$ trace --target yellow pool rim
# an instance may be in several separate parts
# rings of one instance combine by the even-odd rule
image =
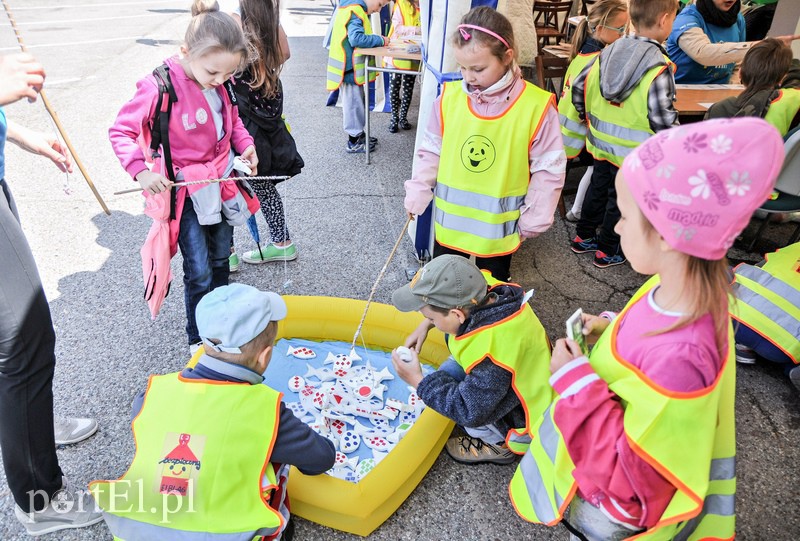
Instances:
[[[289,477],[288,492],[292,514],[335,529],[363,536],[369,535],[397,510],[422,479],[437,458],[453,427],[453,422],[427,407],[412,428],[391,452],[360,483],[352,483],[326,475],[306,476],[293,467]],[[299,338],[318,341],[340,341],[351,342],[365,307],[365,301],[329,297],[307,296],[283,296],[288,308],[288,317],[279,323],[277,338]],[[408,335],[418,326],[423,317],[418,313],[402,313],[391,306],[379,303],[371,303],[362,331],[363,340],[369,348],[389,350],[403,344]],[[438,367],[450,354],[440,332],[431,331],[419,356],[424,362]]]

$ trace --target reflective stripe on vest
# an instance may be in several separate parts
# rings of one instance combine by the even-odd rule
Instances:
[[[623,311],[603,334],[591,353],[590,364],[625,406],[624,428],[631,449],[652,466],[678,489],[656,525],[633,537],[638,540],[671,540],[680,530],[687,540],[702,540],[704,533],[713,532],[713,539],[731,539],[735,534],[735,516],[732,504],[735,493],[735,434],[734,417],[735,375],[734,350],[730,346],[720,374],[712,386],[699,392],[663,394],[657,387],[641,377],[639,371],[620,358],[616,346],[616,337],[620,323],[631,306],[644,297],[657,281],[657,277],[647,282],[634,296]],[[524,473],[520,467],[512,480],[511,496],[518,513],[528,520],[552,524],[560,519],[575,490],[572,474],[574,467],[560,435],[554,462],[551,453],[543,448],[544,435],[531,444]],[[682,426],[681,445],[675,445],[674,426]],[[567,502],[557,507],[557,494],[568,494]],[[526,474],[531,476],[527,485],[521,478]],[[731,327],[729,334],[729,344],[733,344]]]
[[[588,64],[596,58],[599,52],[587,54],[578,54],[571,62],[564,76],[564,84],[558,106],[562,137],[566,155],[568,159],[576,157],[584,149],[587,132],[587,125],[580,120],[579,115],[572,102],[572,82],[583,70]]]
[[[800,109],[800,89],[794,88],[787,88],[779,91],[779,96],[774,100],[770,104],[764,119],[775,127],[780,132],[781,136],[785,136],[789,131],[793,120]]]
[[[796,364],[800,364],[800,274],[797,269],[800,264],[800,242],[766,255],[767,261],[762,268],[749,265],[739,265],[735,270],[735,282],[732,288],[738,300],[731,308],[731,315],[780,349]]]
[[[394,13],[399,11],[402,19],[402,26],[412,26],[421,27],[420,11],[414,7],[412,0],[395,0],[392,18],[394,21]],[[384,66],[391,65],[399,69],[414,70],[418,70],[420,65],[419,61],[404,59],[397,59],[389,57],[384,57],[383,62]],[[393,24],[388,35],[389,39],[395,34],[395,28]]]
[[[95,481],[90,488],[113,534],[127,541],[158,539],[249,541],[255,536],[271,535],[279,531],[283,521],[280,515],[266,503],[264,493],[276,487],[275,473],[268,459],[277,434],[281,394],[267,386],[183,379],[175,373],[150,378],[141,410],[132,423],[137,452],[127,472],[118,481]],[[269,486],[265,487],[262,481],[266,476]]]
[[[463,91],[461,81],[445,83],[443,87],[440,108],[442,123],[442,149],[434,197],[435,239],[442,245],[481,257],[504,255],[516,251],[521,241],[517,223],[530,181],[529,147],[537,132],[546,110],[553,102],[553,95],[526,82],[524,90],[502,115],[495,117],[481,117],[472,110],[469,96]]]
[[[648,95],[651,84],[664,69],[670,69],[670,65],[666,59],[667,66],[657,66],[646,72],[631,94],[621,103],[611,103],[603,97],[600,91],[600,62],[593,62],[585,81],[585,97],[586,117],[589,128],[587,136],[587,150],[597,159],[606,160],[620,168],[623,160],[631,151],[649,138],[653,133],[648,118]]]
[[[553,392],[548,382],[550,349],[548,339],[543,327],[528,303],[524,302],[515,313],[493,324],[484,326],[462,335],[449,338],[448,346],[454,358],[468,375],[473,367],[487,358],[513,375],[512,387],[525,412],[526,422],[525,426],[515,428],[506,434],[506,442],[511,450],[518,454],[525,453],[531,441],[529,429],[531,419],[537,420],[552,400]],[[484,272],[484,276],[489,284],[506,285],[493,279]],[[488,290],[493,292],[494,286]]]
[[[344,41],[348,38],[347,27],[352,15],[357,16],[362,22],[365,34],[371,34],[372,30],[369,16],[359,4],[353,4],[336,9],[334,22],[332,30],[327,70],[327,79],[326,88],[328,92],[338,89],[343,80],[346,67],[345,48]],[[364,85],[365,57],[354,52],[352,56],[352,65],[356,85]],[[377,72],[371,72],[369,82],[374,81],[377,77]],[[370,55],[366,60],[374,67],[374,57]]]

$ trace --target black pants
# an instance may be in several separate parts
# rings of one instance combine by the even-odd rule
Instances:
[[[16,503],[26,512],[30,511],[32,495],[35,509],[42,509],[46,501],[40,491],[48,498],[62,487],[62,474],[55,451],[52,384],[55,365],[55,336],[49,308],[32,254],[20,226],[13,198],[4,180],[0,180],[0,255],[0,375],[0,446],[8,484]]]
[[[614,228],[620,217],[616,199],[615,179],[618,171],[616,166],[606,160],[595,160],[591,181],[582,206],[580,219],[577,224],[577,234],[580,238],[586,240],[596,236],[599,250],[611,256],[621,254],[620,241],[619,236],[614,232]]]
[[[495,279],[506,282],[510,279],[510,270],[512,254],[507,255],[490,257],[486,258],[476,257],[476,266],[483,270],[488,270]],[[435,241],[433,251],[433,258],[437,257],[441,255],[450,254],[458,255],[469,258],[470,254],[458,251],[441,245]]]

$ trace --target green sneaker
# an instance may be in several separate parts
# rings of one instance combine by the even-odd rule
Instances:
[[[297,259],[297,251],[294,244],[290,244],[282,247],[271,243],[260,250],[256,249],[244,253],[242,257],[243,261],[250,264],[259,264],[277,261],[291,261]]]
[[[229,272],[232,273],[238,272],[240,267],[240,260],[238,254],[234,252],[229,257]]]

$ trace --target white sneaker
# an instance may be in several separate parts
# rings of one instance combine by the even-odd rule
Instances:
[[[751,365],[756,364],[757,359],[754,351],[750,348],[743,345],[737,343],[735,346],[735,352],[736,362],[740,364]]]
[[[98,431],[98,424],[95,419],[83,418],[63,418],[57,417],[54,419],[55,439],[56,445],[65,445],[77,443],[86,439]]]
[[[15,505],[15,516],[23,525],[30,536],[38,536],[64,529],[81,528],[95,524],[103,520],[102,512],[97,509],[94,501],[87,489],[78,489],[67,482],[66,478],[62,478],[63,488],[54,494],[46,507],[42,510],[25,513],[19,506]]]
[[[196,343],[189,346],[191,356],[193,357],[198,350],[202,348],[204,344],[203,343],[202,341]]]

